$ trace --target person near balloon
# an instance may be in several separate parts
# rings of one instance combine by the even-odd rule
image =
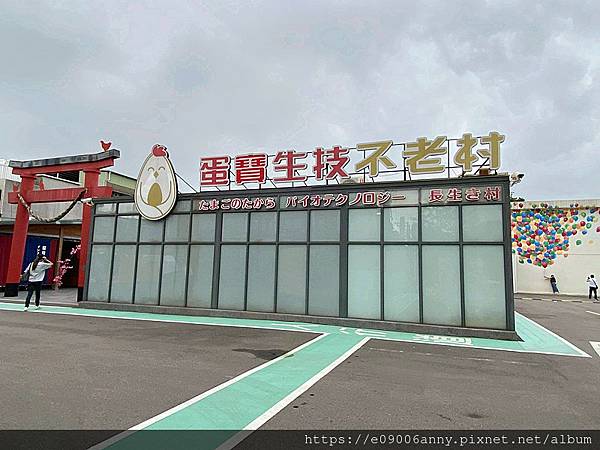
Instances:
[[[598,288],[598,285],[596,279],[595,279],[593,274],[592,274],[587,278],[587,282],[589,289],[589,294],[588,298],[591,299],[592,297],[592,293],[594,296],[594,302],[598,302],[597,292]]]
[[[546,279],[549,279],[551,286],[553,294],[559,294],[559,290],[557,286],[557,280],[554,274],[553,274],[549,277],[545,276]]]

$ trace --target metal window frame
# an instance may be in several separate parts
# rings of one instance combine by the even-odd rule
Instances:
[[[380,245],[380,320],[385,320],[385,245],[416,245],[418,249],[419,303],[419,323],[423,324],[423,263],[422,259],[423,245],[458,245],[460,254],[461,328],[466,324],[464,273],[464,245],[503,245],[506,316],[506,330],[514,331],[514,296],[512,282],[512,249],[510,237],[510,189],[508,176],[495,175],[472,177],[358,184],[295,187],[238,191],[205,191],[194,194],[180,194],[178,201],[189,201],[188,209],[175,211],[171,215],[185,215],[189,216],[187,241],[166,242],[166,220],[163,224],[161,242],[140,242],[142,223],[143,218],[138,219],[137,238],[135,242],[116,242],[117,222],[120,216],[137,215],[137,212],[120,212],[120,203],[131,203],[131,197],[117,198],[94,201],[88,253],[90,260],[86,268],[84,295],[88,298],[92,252],[94,245],[111,245],[111,257],[108,302],[111,302],[112,278],[116,245],[136,245],[136,251],[131,303],[135,304],[137,285],[140,245],[161,245],[158,298],[157,304],[161,306],[163,269],[165,245],[178,244],[187,245],[187,264],[185,270],[184,306],[188,307],[190,269],[191,245],[213,245],[212,283],[211,290],[211,308],[218,309],[222,245],[244,245],[246,252],[244,290],[244,310],[247,310],[249,255],[249,245],[275,245],[274,297],[273,312],[277,313],[279,272],[279,245],[304,245],[306,249],[305,282],[305,314],[308,315],[310,308],[310,250],[312,245],[339,245],[339,317],[348,318],[348,247],[353,244],[367,244]],[[380,241],[349,241],[348,233],[350,209],[369,207],[363,206],[322,207],[288,208],[281,205],[282,197],[289,195],[297,196],[324,193],[349,193],[369,191],[399,190],[419,190],[419,203],[414,204],[374,207],[380,211]],[[465,242],[463,234],[463,207],[469,205],[487,205],[502,204],[503,228],[503,241]],[[466,204],[461,202],[442,205],[422,204],[421,191],[430,188],[443,188],[460,185],[465,187],[501,186],[503,191],[501,201]],[[459,222],[459,241],[423,242],[422,225],[422,212],[424,207],[458,206]],[[385,241],[385,209],[417,207],[418,215],[418,241]],[[241,197],[275,197],[276,207],[272,210],[209,211],[205,212],[193,208],[198,200],[214,198],[234,198]],[[311,214],[317,211],[339,210],[339,241],[311,241]],[[297,241],[280,241],[281,212],[306,211],[307,240]],[[274,242],[254,242],[250,240],[252,212],[276,212],[276,234]],[[223,214],[247,213],[246,241],[222,241]],[[193,240],[194,214],[214,214],[214,242]],[[112,242],[93,242],[95,219],[102,217],[114,217]],[[115,203],[114,212],[97,212],[98,205]]]

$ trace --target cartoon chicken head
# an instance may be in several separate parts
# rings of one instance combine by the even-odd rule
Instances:
[[[152,220],[158,220],[163,218],[171,211],[175,204],[177,192],[177,187],[175,175],[166,147],[156,143],[152,148],[151,152],[144,162],[140,171],[135,192],[135,200],[136,206],[141,215],[147,219]]]

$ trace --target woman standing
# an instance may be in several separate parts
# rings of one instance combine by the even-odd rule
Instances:
[[[51,267],[53,263],[40,253],[28,266],[24,273],[28,284],[28,293],[26,299],[24,311],[28,311],[31,298],[35,291],[35,309],[39,308],[41,288],[45,275],[46,271]]]
[[[559,290],[557,286],[557,282],[556,278],[554,274],[553,274],[549,277],[545,276],[546,279],[549,279],[551,286],[553,294],[558,294],[559,292]]]

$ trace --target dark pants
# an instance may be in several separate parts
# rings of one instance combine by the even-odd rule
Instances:
[[[29,282],[28,287],[28,293],[26,299],[25,307],[29,307],[31,298],[34,292],[35,292],[35,305],[39,307],[40,299],[40,294],[42,285],[42,281],[38,281],[40,282]]]
[[[593,298],[592,297],[592,292],[593,294],[595,299],[597,300],[597,289],[599,288],[589,287],[589,299]]]
[[[553,293],[559,293],[559,291],[556,283],[551,283],[551,288],[552,286]]]

